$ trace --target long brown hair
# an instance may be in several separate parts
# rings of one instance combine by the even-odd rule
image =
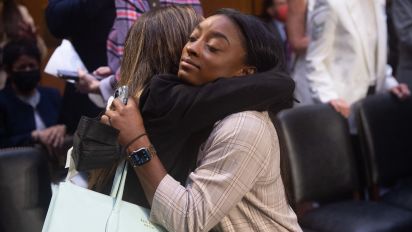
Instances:
[[[170,7],[160,8],[149,12],[143,15],[132,27],[129,32],[125,45],[125,51],[121,68],[121,78],[119,85],[127,85],[132,96],[136,97],[149,82],[152,77],[157,74],[176,74],[177,72],[182,50],[187,41],[190,34],[202,19],[191,7],[172,6]]]
[[[129,87],[129,92],[131,96],[138,97],[141,92],[150,81],[153,76],[157,74],[177,74],[179,62],[184,45],[186,44],[191,33],[203,18],[195,12],[193,8],[181,6],[171,6],[150,11],[139,18],[130,29],[125,43],[124,56],[122,61],[119,86],[125,85]],[[93,188],[101,192],[109,180],[118,164],[114,164],[111,168],[95,170],[90,173],[89,180],[89,188]]]

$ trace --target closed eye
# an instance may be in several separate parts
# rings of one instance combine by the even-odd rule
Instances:
[[[196,37],[192,36],[189,37],[189,42],[194,42],[198,39]]]
[[[208,45],[207,46],[208,50],[212,52],[213,53],[214,53],[219,51],[220,50],[212,46]]]

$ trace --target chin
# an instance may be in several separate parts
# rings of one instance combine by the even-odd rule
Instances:
[[[194,80],[193,75],[191,75],[185,71],[184,70],[179,70],[178,73],[179,80],[180,79],[188,84],[193,85],[199,85],[194,81],[192,80]]]

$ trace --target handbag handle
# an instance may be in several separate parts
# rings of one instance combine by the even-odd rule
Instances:
[[[127,163],[126,161],[122,161],[118,166],[116,172],[115,178],[113,183],[111,195],[114,199],[114,204],[110,214],[106,222],[105,232],[117,231],[118,228],[119,218],[120,203],[122,200],[124,190],[125,182],[127,175]]]
[[[120,199],[122,198],[124,189],[125,181],[127,174],[127,163],[124,159],[124,161],[122,161],[118,164],[113,182],[113,183],[110,196],[113,198],[118,198],[118,195],[121,194]]]
[[[124,192],[125,182],[127,175],[127,164],[125,161],[124,164],[123,168],[122,173],[120,176],[120,182],[118,190],[117,188],[117,193],[115,197],[115,203],[113,209],[114,212],[118,212],[119,211],[119,207],[120,203],[122,200],[123,194]]]
[[[117,168],[116,171],[111,190],[110,196],[113,198],[117,198],[119,194],[120,200],[121,200],[123,195],[126,176],[127,176],[127,164],[125,160],[119,163]],[[68,168],[68,172],[66,177],[65,180],[66,182],[70,182],[72,178],[78,174],[78,171],[76,170],[74,161],[72,157],[73,146],[68,150],[67,154],[66,163],[65,167]],[[121,192],[118,191],[121,190]]]

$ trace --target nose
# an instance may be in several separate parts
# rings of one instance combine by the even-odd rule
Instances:
[[[198,41],[193,41],[195,42],[190,42],[188,43],[186,49],[187,47],[187,51],[190,56],[198,57],[200,53],[199,52],[200,46],[200,42]]]

